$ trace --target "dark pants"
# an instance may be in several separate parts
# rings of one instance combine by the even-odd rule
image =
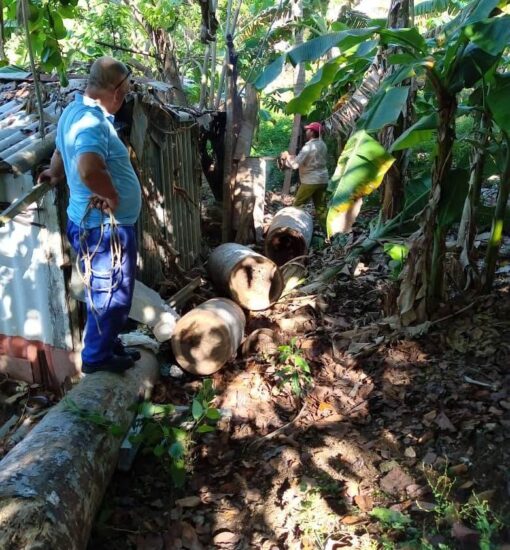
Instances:
[[[90,294],[85,288],[87,311],[87,318],[82,355],[82,361],[92,365],[99,364],[113,357],[115,347],[119,345],[118,335],[126,323],[131,306],[134,288],[136,269],[137,250],[135,229],[134,225],[118,225],[116,229],[121,247],[121,265],[116,269],[112,269],[111,246],[111,224],[104,224],[101,239],[101,228],[81,229],[82,246],[80,246],[80,227],[69,220],[67,228],[67,236],[73,248],[80,257],[83,271],[84,267],[81,254],[86,244],[90,253],[95,252],[92,262],[93,273],[90,283]]]

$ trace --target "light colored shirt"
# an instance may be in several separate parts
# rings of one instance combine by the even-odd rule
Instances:
[[[299,169],[300,182],[306,184],[328,184],[329,178],[327,168],[327,147],[323,140],[319,138],[313,138],[307,141],[297,156],[291,162],[292,169]]]
[[[141,191],[139,182],[130,161],[128,150],[118,136],[113,124],[114,117],[106,112],[96,101],[86,96],[77,94],[74,101],[67,106],[58,122],[56,146],[62,157],[70,193],[70,197],[67,212],[69,219],[76,224],[82,224],[88,228],[99,227],[105,216],[97,209],[91,209],[83,221],[92,192],[81,180],[78,171],[78,158],[83,153],[96,153],[104,160],[119,198],[119,205],[114,214],[118,224],[131,225],[135,223],[139,215],[141,207]]]

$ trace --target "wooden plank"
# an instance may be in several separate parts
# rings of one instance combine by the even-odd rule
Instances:
[[[27,207],[36,202],[46,193],[52,188],[51,184],[48,182],[44,182],[33,187],[30,191],[23,195],[15,201],[6,209],[0,213],[0,227],[11,221],[17,215],[24,211]]]

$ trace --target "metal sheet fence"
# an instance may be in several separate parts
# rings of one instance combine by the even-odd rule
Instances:
[[[200,218],[200,197],[201,169],[198,150],[198,126],[194,120],[173,112],[158,105],[147,105],[137,102],[133,114],[133,128],[146,128],[145,136],[131,136],[133,146],[139,162],[141,183],[143,187],[143,207],[139,222],[139,226],[141,279],[148,285],[155,286],[166,278],[171,278],[174,267],[174,251],[178,252],[178,265],[186,271],[194,265],[199,257],[201,245]]]

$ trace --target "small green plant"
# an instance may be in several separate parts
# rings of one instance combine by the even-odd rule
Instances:
[[[293,337],[288,345],[283,345],[278,347],[279,354],[278,359],[278,368],[275,373],[279,380],[280,385],[285,385],[290,384],[292,392],[299,397],[303,394],[303,392],[313,384],[313,380],[308,362],[303,356],[301,351],[296,344],[297,339]]]
[[[183,486],[192,451],[193,443],[197,434],[203,434],[215,431],[217,422],[221,417],[221,413],[217,408],[210,406],[215,394],[211,379],[205,379],[201,388],[187,409],[179,412],[173,405],[158,405],[148,402],[144,402],[137,406],[138,414],[143,417],[143,424],[139,433],[131,437],[132,443],[143,443],[146,451],[151,453],[159,459],[170,475],[173,483],[177,488]]]
[[[92,411],[78,406],[78,404],[72,399],[66,396],[62,401],[66,410],[79,418],[104,430],[117,437],[123,436],[127,429],[127,427],[124,428],[121,426],[108,419],[105,415],[98,411]]]
[[[388,265],[391,268],[390,277],[393,281],[397,281],[399,278],[409,251],[409,249],[406,245],[397,243],[385,243],[384,246],[384,252],[389,255],[391,259]]]

